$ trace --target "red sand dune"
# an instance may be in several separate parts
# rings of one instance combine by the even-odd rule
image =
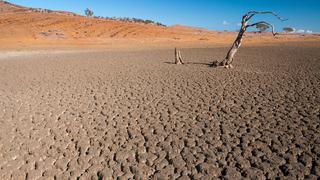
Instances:
[[[62,11],[47,11],[39,9],[29,8],[16,5],[4,1],[0,1],[0,48],[15,48],[57,46],[91,46],[96,47],[100,46],[105,47],[135,47],[137,44],[151,46],[151,45],[160,46],[170,46],[222,45],[230,44],[236,35],[234,32],[226,32],[212,31],[204,29],[182,26],[180,25],[168,27],[164,27],[151,24],[146,24],[94,18],[88,18],[73,13]],[[319,35],[287,35],[274,38],[269,33],[259,34],[248,33],[246,39],[247,43],[262,43],[296,41],[320,41]]]

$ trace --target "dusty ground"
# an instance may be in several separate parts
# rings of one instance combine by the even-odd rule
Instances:
[[[173,51],[167,50],[90,52],[82,53],[40,53],[1,57],[0,65],[0,179],[79,179],[126,179],[130,178],[143,179],[149,178],[162,179],[195,179],[206,178],[237,179],[241,178],[262,179],[302,179],[306,178],[317,179],[320,175],[320,46],[297,46],[246,47],[242,49],[235,63],[236,69],[211,68],[206,65],[214,58],[223,58],[227,48],[203,49],[185,49],[181,52],[189,64],[182,66],[173,65]]]

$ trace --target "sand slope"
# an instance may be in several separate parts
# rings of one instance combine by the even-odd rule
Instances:
[[[148,25],[140,23],[136,23],[102,19],[90,18],[83,17],[69,12],[36,10],[32,8],[28,8],[0,1],[0,48],[16,48],[39,47],[52,47],[56,46],[67,47],[70,45],[86,46],[91,45],[107,47],[136,47],[140,45],[148,46],[153,44],[157,46],[159,45],[170,46],[202,45],[219,44],[230,44],[236,35],[236,33],[221,32],[205,30],[206,29],[188,27],[179,25],[170,27],[163,27],[150,24]],[[316,35],[308,35],[304,36],[298,35],[280,36],[275,39],[268,33],[264,34],[248,34],[246,38],[246,43],[261,43],[272,42],[295,41],[319,41],[320,37]]]

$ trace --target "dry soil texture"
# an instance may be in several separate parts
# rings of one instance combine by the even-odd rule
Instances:
[[[211,68],[206,64],[225,55],[227,48],[205,49],[183,49],[182,54],[188,63],[180,66],[173,65],[173,50],[124,51],[32,54],[20,56],[2,57],[0,66],[0,179],[126,179],[130,178],[143,179],[217,179],[238,179],[242,178],[261,179],[316,179],[320,177],[320,47],[303,46],[244,47],[236,58],[235,69]]]

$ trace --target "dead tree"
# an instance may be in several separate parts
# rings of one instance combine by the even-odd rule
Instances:
[[[243,36],[249,27],[253,27],[254,26],[258,27],[262,24],[272,28],[272,32],[273,36],[276,36],[277,34],[275,31],[274,26],[271,24],[267,22],[263,21],[257,22],[258,23],[249,24],[249,20],[258,14],[270,14],[278,18],[279,20],[284,21],[286,20],[277,15],[276,13],[268,11],[251,11],[249,12],[243,16],[241,23],[241,27],[238,34],[236,39],[228,52],[226,57],[223,61],[219,62],[220,61],[215,61],[213,62],[213,66],[222,66],[227,68],[231,68],[233,67],[232,64],[234,57],[241,45],[242,44]]]
[[[177,49],[176,47],[175,50],[175,64],[179,65],[184,64],[181,54],[182,53],[178,50]]]

